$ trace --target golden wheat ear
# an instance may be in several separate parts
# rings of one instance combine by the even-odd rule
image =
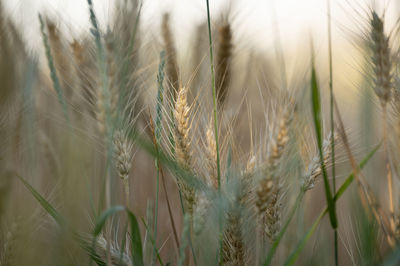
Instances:
[[[188,170],[191,169],[193,163],[192,160],[191,142],[190,135],[190,108],[187,102],[187,88],[181,88],[178,93],[177,100],[176,99],[174,114],[175,118],[176,128],[174,137],[175,141],[175,149],[177,162],[184,168]],[[195,204],[196,198],[194,189],[189,186],[178,178],[177,182],[178,186],[182,193],[185,200],[186,209],[192,218],[193,213],[193,209]]]

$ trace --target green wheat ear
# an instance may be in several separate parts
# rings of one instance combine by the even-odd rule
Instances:
[[[50,44],[48,38],[48,37],[45,31],[45,27],[43,19],[40,13],[39,12],[38,19],[39,17],[40,27],[41,33],[44,46],[47,60],[50,71],[51,79],[53,84],[53,88],[54,88],[58,96],[58,100],[59,102],[62,106],[65,116],[66,120],[69,121],[69,117],[68,115],[67,108],[61,87],[60,82],[58,78],[56,69],[54,63],[53,57],[52,57]]]

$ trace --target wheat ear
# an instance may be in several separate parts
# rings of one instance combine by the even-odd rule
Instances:
[[[389,40],[384,31],[384,23],[383,19],[379,17],[375,11],[372,11],[370,25],[371,23],[371,30],[370,34],[372,42],[371,44],[372,52],[372,60],[375,76],[375,86],[374,88],[375,92],[381,101],[383,117],[383,129],[384,147],[386,154],[386,161],[388,189],[389,200],[390,222],[391,229],[395,231],[394,213],[393,190],[393,186],[392,173],[389,159],[388,140],[387,130],[388,126],[387,109],[387,102],[390,100],[392,87],[392,82],[391,69],[392,65],[389,44]]]
[[[286,113],[280,121],[279,130],[272,147],[272,152],[269,157],[267,166],[265,172],[265,177],[259,182],[259,188],[256,193],[256,205],[260,219],[265,231],[264,232],[272,242],[275,239],[280,230],[280,202],[281,186],[279,178],[276,173],[289,139],[288,134],[288,129],[291,119]]]
[[[169,94],[172,98],[172,99],[176,100],[176,96],[179,85],[179,70],[178,68],[175,44],[173,38],[170,28],[169,18],[169,14],[167,13],[163,15],[161,29],[165,47],[166,55],[166,71],[169,82]]]
[[[217,163],[216,144],[213,129],[213,123],[211,119],[210,122],[207,128],[206,135],[206,141],[207,143],[206,148],[207,162],[207,166],[209,173],[210,183],[216,190],[218,187],[218,180]]]
[[[129,173],[131,166],[131,161],[132,157],[131,155],[132,149],[132,145],[127,139],[122,132],[118,130],[114,134],[114,141],[115,155],[116,159],[115,163],[119,176],[122,181],[124,186],[125,202],[126,206],[129,206]]]
[[[217,98],[220,106],[223,106],[225,100],[228,93],[228,89],[229,85],[231,72],[230,68],[230,64],[232,55],[232,36],[231,27],[229,23],[224,23],[219,29],[218,48],[217,52],[216,73],[216,80]]]
[[[191,145],[190,134],[190,109],[187,103],[187,89],[182,87],[179,91],[176,103],[174,112],[176,127],[174,138],[175,140],[175,144],[176,158],[179,164],[184,168],[188,170],[191,169],[192,163]],[[194,190],[190,186],[178,179],[177,183],[180,189],[185,200],[185,207],[192,218],[194,203],[195,205],[195,194]]]

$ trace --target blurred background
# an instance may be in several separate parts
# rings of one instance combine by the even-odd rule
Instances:
[[[93,208],[91,200],[100,194],[100,179],[104,170],[104,152],[93,114],[93,99],[79,102],[85,97],[86,81],[94,91],[98,85],[93,73],[97,73],[95,52],[90,27],[87,0],[4,0],[4,13],[10,16],[25,44],[20,47],[11,45],[3,38],[13,55],[22,54],[23,59],[15,68],[17,80],[26,84],[13,87],[24,88],[9,109],[10,116],[0,120],[7,137],[2,140],[8,148],[4,153],[11,159],[4,164],[22,172],[33,185],[58,207],[84,232],[90,232],[94,222],[89,209]],[[310,53],[313,46],[323,100],[327,104],[329,79],[328,62],[327,3],[322,0],[210,0],[214,41],[218,42],[218,29],[225,18],[229,21],[232,32],[231,86],[224,115],[229,118],[238,117],[233,131],[226,130],[227,139],[233,135],[237,144],[233,159],[245,165],[254,137],[268,127],[268,110],[264,109],[262,95],[271,109],[280,107],[279,96],[287,82],[288,91],[300,91],[309,87]],[[206,2],[202,0],[144,0],[142,10],[137,45],[135,49],[134,68],[129,75],[129,87],[140,92],[138,99],[142,113],[154,114],[157,85],[156,77],[159,61],[159,53],[165,46],[162,31],[163,14],[169,13],[169,25],[176,48],[180,83],[193,85],[189,101],[199,100],[205,107],[199,108],[194,130],[198,130],[193,141],[200,162],[204,157],[204,132],[209,114],[210,98],[198,96],[209,92],[210,83],[206,27]],[[360,160],[381,137],[380,116],[380,106],[364,68],[369,57],[361,43],[368,37],[369,19],[372,8],[385,17],[385,31],[396,36],[400,11],[399,0],[332,0],[332,37],[334,88],[355,155]],[[14,184],[7,210],[6,229],[2,235],[6,236],[17,219],[27,231],[32,229],[24,217],[30,215],[35,231],[20,239],[28,238],[29,257],[39,264],[50,265],[60,257],[65,258],[64,265],[69,265],[72,256],[63,253],[67,241],[56,241],[61,238],[54,228],[43,226],[50,223],[31,196],[18,182]],[[343,265],[380,261],[379,254],[368,255],[370,249],[378,252],[383,237],[377,233],[377,225],[365,221],[358,199],[353,188],[338,205],[340,248]],[[78,88],[78,101],[71,96],[69,111],[78,113],[72,134],[66,130],[63,114],[51,84],[37,13],[43,14],[48,21],[47,30],[57,37],[59,47],[52,48],[60,62],[57,70],[69,65],[68,71],[60,71],[65,89]],[[154,158],[140,149],[135,150],[130,179],[132,210],[139,216],[151,219],[155,182]],[[319,181],[313,193],[308,194],[297,220],[279,253],[278,262],[282,262],[314,219],[325,205],[323,187]],[[313,265],[332,262],[331,245],[332,233],[326,218],[322,226],[312,239],[301,261]],[[172,242],[171,228],[167,222],[167,205],[162,191],[160,198],[158,244],[162,257],[173,260],[177,251]],[[377,194],[380,201],[386,208],[387,199],[382,149],[376,159],[368,165],[365,172],[369,183]],[[92,0],[103,32],[107,32],[107,25],[123,21],[132,24],[133,17],[124,17],[113,8],[114,1]],[[170,193],[178,231],[182,230],[183,222],[176,185],[171,172],[167,176],[167,188]],[[292,174],[288,179],[284,198],[283,218],[293,202],[299,186],[299,176]],[[351,169],[343,149],[340,145],[337,152],[338,182],[342,182]],[[315,149],[313,136],[306,128],[299,139],[309,152]],[[113,199],[115,203],[122,203],[122,186],[114,172],[116,192]],[[309,98],[299,96],[305,116],[310,115]],[[45,250],[54,243],[58,243],[44,261],[35,251]],[[76,39],[87,57],[77,56],[73,44]],[[144,133],[148,128],[148,116],[138,121]],[[147,238],[146,259],[153,260],[151,246]],[[39,60],[39,70],[27,63],[26,58]],[[8,61],[4,60],[4,77],[8,76]],[[117,26],[114,30],[117,37],[124,34]],[[24,246],[20,246],[15,254],[24,254]],[[88,59],[81,67],[77,59]],[[252,112],[254,120],[249,122],[248,112]],[[146,230],[141,227],[143,238],[147,236]],[[387,252],[387,246],[383,245],[381,253]],[[398,42],[393,37],[396,52]],[[322,252],[313,250],[316,245]],[[33,146],[19,145],[26,142]],[[201,55],[193,61],[197,52]],[[282,76],[284,71],[287,75],[287,80]],[[86,253],[79,258],[87,259]],[[328,105],[324,105],[326,115]]]

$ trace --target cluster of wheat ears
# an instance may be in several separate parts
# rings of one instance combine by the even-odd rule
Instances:
[[[45,56],[37,57],[27,50],[18,30],[0,5],[0,143],[0,265],[65,265],[78,264],[119,265],[214,265],[292,265],[297,262],[315,265],[334,264],[396,264],[399,258],[400,224],[397,184],[400,141],[400,90],[397,73],[396,30],[390,35],[385,32],[384,17],[369,9],[361,44],[366,60],[365,79],[381,104],[370,104],[381,114],[379,140],[360,157],[354,150],[335,98],[332,71],[332,48],[329,44],[330,80],[327,93],[321,91],[313,56],[303,81],[291,89],[284,68],[277,67],[283,81],[278,85],[267,82],[261,84],[250,66],[235,68],[237,52],[232,17],[228,11],[218,20],[211,20],[208,0],[204,2],[207,20],[197,31],[191,60],[194,66],[189,72],[179,57],[169,13],[162,16],[158,45],[148,52],[144,34],[140,27],[142,4],[133,0],[118,2],[113,20],[102,31],[95,13],[92,1],[88,0],[90,30],[70,40],[51,17],[39,15],[41,37]],[[379,187],[388,192],[382,194],[362,170],[378,151],[383,165],[370,170],[379,180]],[[337,207],[338,199],[347,193],[354,195],[354,205]],[[337,214],[356,216],[356,234]],[[323,232],[316,233],[326,215],[330,219]],[[304,209],[321,209],[319,216],[313,212],[306,217]],[[320,242],[318,247],[312,247],[309,239]],[[250,97],[263,98],[257,104]],[[329,101],[322,100],[321,94],[329,96]],[[144,193],[150,185],[151,196]]]

